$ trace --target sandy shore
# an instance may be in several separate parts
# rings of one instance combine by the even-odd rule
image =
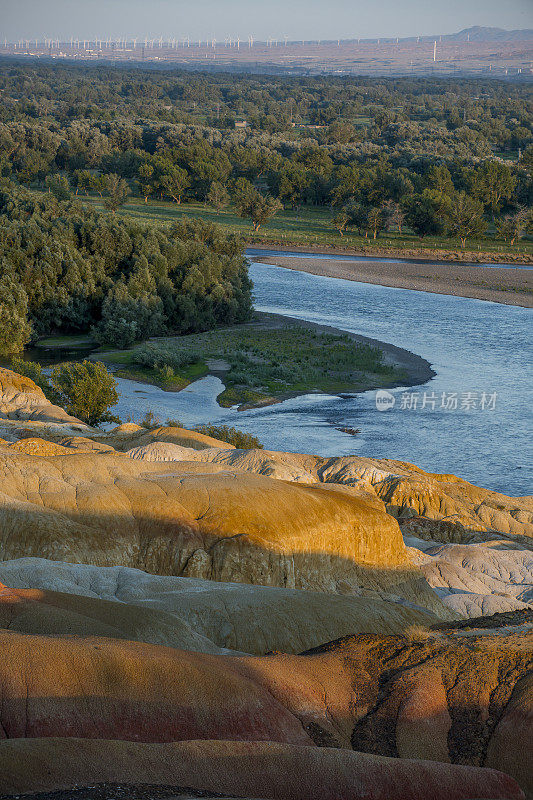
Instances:
[[[489,251],[449,250],[425,248],[404,248],[371,245],[358,247],[343,246],[339,243],[325,246],[274,241],[260,242],[248,241],[246,247],[249,251],[273,251],[279,254],[288,253],[315,254],[326,255],[334,260],[339,256],[348,256],[355,260],[359,258],[386,258],[400,261],[440,263],[446,264],[451,262],[456,264],[469,265],[500,264],[504,267],[510,264],[520,266],[533,266],[533,254]]]
[[[462,264],[421,262],[395,262],[339,261],[333,257],[324,259],[300,258],[275,255],[253,257],[253,261],[271,264],[312,274],[392,287],[472,298],[529,308],[533,308],[533,270],[524,268],[486,267]]]

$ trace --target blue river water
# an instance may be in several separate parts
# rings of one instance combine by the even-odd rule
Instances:
[[[429,360],[437,376],[423,386],[392,389],[395,406],[386,412],[377,410],[375,391],[349,396],[305,395],[274,406],[242,412],[219,408],[215,399],[222,386],[217,378],[208,377],[177,394],[127,381],[120,380],[121,401],[116,409],[120,416],[140,418],[148,407],[163,420],[174,417],[187,424],[210,421],[230,424],[255,434],[268,449],[331,455],[349,454],[406,460],[432,472],[454,473],[476,484],[512,495],[531,494],[533,489],[531,330],[532,310],[472,299],[385,287],[312,275],[265,264],[251,263],[256,309],[282,314],[351,331],[400,346]],[[338,431],[339,426],[361,429],[356,437]]]

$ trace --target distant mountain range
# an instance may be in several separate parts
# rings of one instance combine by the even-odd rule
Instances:
[[[415,41],[430,41],[439,40],[451,42],[492,42],[533,41],[533,29],[506,30],[501,28],[476,26],[472,26],[457,33],[444,35],[436,34],[420,36],[401,37],[398,41],[406,42]],[[380,39],[346,40],[344,41],[389,42],[394,42],[398,39],[391,37],[385,37]]]
[[[518,40],[522,41],[527,40],[533,40],[533,29],[511,30],[511,31],[499,28],[475,26],[463,30],[455,34],[444,36],[441,38],[451,41],[498,41],[500,42]],[[423,37],[426,38],[434,38],[432,37]]]

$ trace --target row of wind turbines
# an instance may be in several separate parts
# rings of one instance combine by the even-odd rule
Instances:
[[[73,50],[95,51],[106,50],[135,50],[144,48],[146,50],[170,50],[182,48],[200,48],[204,47],[214,49],[218,46],[240,50],[241,45],[252,49],[254,45],[262,44],[269,48],[286,47],[289,43],[289,35],[284,35],[281,40],[270,36],[265,42],[258,42],[253,35],[249,35],[246,39],[242,39],[238,36],[229,36],[220,41],[214,36],[204,39],[192,40],[189,36],[164,40],[162,35],[158,38],[138,37],[132,39],[124,38],[98,38],[91,40],[71,37],[69,41],[62,41],[56,38],[24,39],[11,43],[4,39],[4,48],[12,47],[16,50],[28,52],[34,45],[36,50],[42,49],[51,50],[61,50],[69,47]],[[437,40],[434,44],[434,62],[437,56]],[[321,40],[307,43],[308,44],[322,44]],[[300,44],[299,40],[290,42],[291,45]],[[342,39],[338,39],[336,44],[340,47]],[[301,40],[302,45],[306,44],[305,40]],[[382,42],[378,38],[377,45]],[[419,36],[416,43],[420,43]],[[399,45],[399,38],[395,41]],[[358,39],[358,45],[362,40]]]
[[[115,39],[111,38],[83,39],[71,37],[69,41],[63,41],[59,39],[43,37],[42,39],[20,39],[15,42],[8,42],[7,38],[4,38],[4,48],[11,47],[18,50],[41,49],[62,49],[66,47],[78,50],[99,50],[106,49],[135,50],[143,47],[147,49],[172,49],[196,47],[200,48],[204,46],[214,48],[218,46],[240,49],[241,45],[251,48],[257,43],[253,35],[249,35],[247,39],[242,39],[238,36],[229,36],[220,41],[213,37],[201,40],[191,40],[190,36],[165,40],[162,36],[158,38],[138,37],[132,39],[122,38]],[[270,36],[266,42],[267,47],[287,46],[289,42],[288,34],[281,41]]]

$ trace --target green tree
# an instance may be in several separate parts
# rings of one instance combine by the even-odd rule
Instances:
[[[107,196],[105,197],[104,204],[105,208],[111,211],[114,215],[118,208],[124,205],[130,193],[129,187],[127,183],[124,179],[113,173],[111,173],[105,176],[105,191]]]
[[[250,181],[242,177],[238,177],[233,183],[232,190],[232,199],[235,206],[239,211],[248,205],[257,194],[257,190]]]
[[[284,207],[279,199],[263,195],[256,189],[255,194],[251,195],[247,202],[241,205],[239,212],[243,218],[250,218],[255,232],[259,231],[260,227],[265,224],[279,211]]]
[[[453,198],[446,215],[446,224],[449,234],[459,237],[463,249],[465,248],[467,239],[472,237],[481,236],[487,231],[487,224],[484,218],[483,204],[464,192],[460,192]]]
[[[533,174],[533,144],[530,144],[524,151],[521,156],[520,164],[530,175]]]
[[[347,226],[357,228],[360,235],[364,233],[367,238],[368,234],[368,230],[367,225],[369,208],[356,200],[352,199],[343,207],[342,212],[347,215],[349,220]]]
[[[107,190],[108,182],[108,175],[104,174],[100,175],[90,175],[90,179],[88,183],[88,188],[91,188],[98,193],[101,198]]]
[[[420,194],[414,194],[406,198],[402,204],[405,215],[405,221],[414,233],[422,239],[426,236],[431,235],[438,235],[442,233],[444,229],[441,211],[438,200],[432,194],[430,190],[425,190]]]
[[[358,197],[361,181],[360,169],[357,165],[352,164],[350,165],[341,165],[336,168],[332,177],[330,193],[330,198],[332,206],[339,206],[348,202],[350,198]]]
[[[18,374],[29,378],[41,388],[48,399],[54,404],[58,404],[59,399],[54,389],[53,389],[47,376],[43,374],[42,367],[38,362],[34,362],[18,357],[11,357],[11,369]]]
[[[172,167],[168,172],[161,176],[160,181],[160,186],[163,192],[169,196],[179,205],[181,201],[184,192],[191,184],[191,180],[189,174],[186,170],[179,167]]]
[[[310,172],[300,164],[287,163],[282,168],[271,173],[269,177],[269,185],[274,194],[278,197],[283,204],[290,205],[293,209],[297,209],[302,203],[304,195],[310,184]]]
[[[523,208],[511,215],[506,215],[497,219],[495,224],[497,233],[499,237],[513,245],[517,239],[523,238],[526,234],[532,223],[533,215],[530,209]]]
[[[402,208],[399,204],[389,200],[385,205],[385,207],[389,225],[396,225],[399,234],[401,235],[404,223],[405,223],[405,214]]]
[[[229,205],[230,198],[229,194],[225,186],[216,181],[212,183],[206,198],[207,201],[218,213]]]
[[[491,213],[493,217],[499,212],[504,201],[511,197],[516,185],[517,180],[507,165],[494,161],[488,161],[469,173],[468,181],[471,194],[485,206]]]
[[[77,195],[80,190],[84,191],[86,195],[88,190],[92,184],[92,177],[91,173],[87,170],[80,169],[75,171],[72,176],[72,183],[76,190],[75,194]]]
[[[145,163],[140,166],[138,170],[138,176],[139,190],[144,199],[145,203],[147,203],[149,197],[154,191],[153,179],[154,169],[152,165]]]
[[[2,261],[0,267],[0,353],[6,355],[21,352],[31,337],[31,326],[28,320],[28,297],[26,292],[9,270],[8,264]]]
[[[454,186],[451,174],[448,168],[444,165],[434,165],[430,167],[425,178],[425,185],[432,190],[450,196],[454,193]]]
[[[338,214],[335,215],[331,221],[331,225],[338,231],[341,237],[343,236],[346,230],[350,223],[350,217],[345,210],[341,210]]]
[[[58,394],[59,401],[68,413],[93,426],[99,425],[106,422],[119,422],[117,417],[109,413],[109,409],[117,403],[119,398],[116,388],[118,383],[108,371],[103,363],[85,360],[81,362],[75,362],[58,365],[52,370],[51,381],[52,385]]]
[[[368,210],[366,222],[366,228],[368,232],[372,234],[375,241],[380,233],[387,228],[389,221],[389,214],[386,206],[380,207],[382,208],[373,207]]]
[[[58,200],[65,201],[71,199],[71,193],[69,181],[66,177],[55,175],[48,175],[45,180],[45,184],[49,192]]]
[[[162,333],[164,328],[163,304],[152,286],[140,286],[136,288],[131,285],[135,279],[133,275],[128,285],[121,280],[110,290],[102,305],[102,317],[99,323],[92,329],[92,333],[97,342],[104,345],[112,345],[119,348],[126,348],[130,346],[136,341]]]

